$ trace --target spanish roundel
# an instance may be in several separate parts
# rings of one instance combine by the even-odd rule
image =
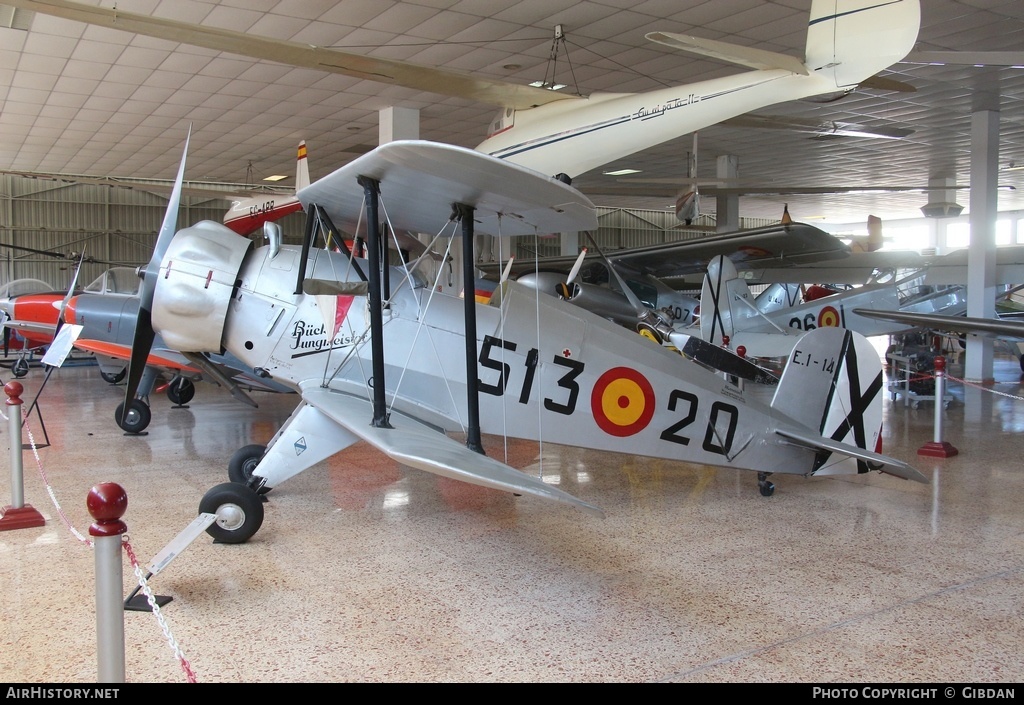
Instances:
[[[841,320],[839,312],[833,306],[826,306],[819,312],[818,319],[818,327],[841,327]]]
[[[599,427],[608,434],[619,437],[634,435],[644,429],[652,419],[655,409],[655,396],[652,386],[646,378],[635,370],[624,367],[617,367],[609,370],[600,376],[592,391],[591,403],[593,415]]]

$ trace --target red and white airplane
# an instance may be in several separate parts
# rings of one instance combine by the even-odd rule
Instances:
[[[257,231],[267,222],[275,221],[287,215],[302,210],[303,206],[295,194],[283,198],[266,194],[254,194],[249,196],[234,199],[231,207],[225,214],[223,223],[236,233],[247,236]],[[298,146],[296,167],[295,192],[310,185],[306,144],[303,140]]]

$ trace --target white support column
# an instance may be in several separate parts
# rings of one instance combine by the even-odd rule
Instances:
[[[978,110],[972,116],[971,182],[970,197],[970,243],[968,251],[967,316],[972,317],[991,318],[995,316],[996,249],[995,238],[997,211],[997,183],[999,140],[999,112],[995,110]],[[968,335],[967,340],[965,362],[965,379],[986,382],[993,380],[993,342],[990,338]]]
[[[379,145],[396,140],[420,139],[419,122],[419,110],[392,106],[381,109],[379,113]]]
[[[739,199],[737,195],[716,196],[716,231],[721,233],[738,230],[740,225],[739,210]],[[734,179],[738,177],[738,155],[719,155],[716,161],[716,177],[722,179]]]

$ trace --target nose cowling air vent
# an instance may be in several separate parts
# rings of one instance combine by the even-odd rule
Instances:
[[[219,222],[203,221],[180,231],[172,239],[161,263],[155,287],[152,309],[153,326],[169,348],[184,352],[220,352],[224,323],[237,276],[252,241],[238,235]]]

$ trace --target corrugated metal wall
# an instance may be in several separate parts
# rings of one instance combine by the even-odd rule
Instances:
[[[79,253],[97,261],[84,263],[77,283],[83,287],[111,266],[136,266],[148,262],[165,213],[169,196],[139,189],[28,178],[15,175],[0,175],[0,283],[23,278],[39,279],[62,291],[69,286]],[[183,195],[178,218],[178,228],[206,219],[221,221],[231,202],[224,199]],[[303,221],[301,214],[281,220],[288,241],[301,242]]]
[[[138,266],[148,261],[167,206],[169,196],[141,189],[30,178],[0,174],[0,284],[19,278],[41,279],[60,291],[68,288],[78,253],[97,261],[84,263],[78,284],[84,287],[110,266]],[[609,251],[714,235],[714,217],[701,215],[696,229],[686,230],[671,211],[640,210],[600,207],[598,211],[599,228],[594,237],[600,247]],[[220,222],[231,203],[226,199],[183,195],[178,218],[178,228],[206,219]],[[528,238],[516,238],[513,246],[517,258],[532,258],[536,248],[540,257],[561,255],[560,238]],[[280,220],[287,243],[301,243],[305,216],[300,212]],[[741,218],[742,228],[760,227],[775,221]]]

